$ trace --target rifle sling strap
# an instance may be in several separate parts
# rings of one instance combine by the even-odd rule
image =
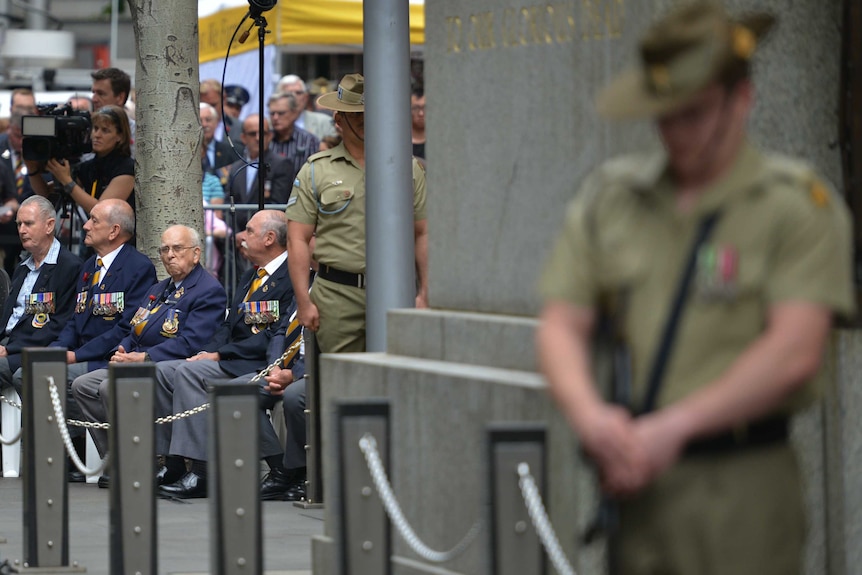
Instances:
[[[640,414],[648,413],[654,410],[666,368],[669,360],[684,308],[688,298],[689,288],[695,274],[698,254],[700,250],[709,239],[721,215],[719,210],[706,215],[701,221],[678,284],[670,312],[667,318],[648,378],[645,398]]]

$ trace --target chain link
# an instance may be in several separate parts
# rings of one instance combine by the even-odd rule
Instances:
[[[561,575],[576,575],[574,570],[565,555],[559,543],[558,539],[550,522],[534,479],[530,473],[530,469],[527,463],[523,462],[518,465],[519,485],[526,507],[536,531],[556,570]]]
[[[0,444],[7,445],[13,445],[19,441],[22,435],[23,429],[20,427],[17,433],[13,438],[6,438],[0,434]]]
[[[156,424],[165,424],[189,417],[198,413],[205,411],[209,408],[209,403],[205,403],[189,410],[186,410],[180,413],[158,418],[155,421]]]
[[[94,475],[101,472],[105,466],[105,461],[98,470],[88,470],[80,460],[72,447],[68,432],[67,426],[104,430],[110,430],[110,423],[104,422],[93,422],[70,419],[66,420],[59,402],[59,396],[53,378],[49,376],[48,378],[52,401],[61,436],[66,444],[66,448],[78,469],[87,475]],[[302,345],[302,339],[297,339],[279,358],[255,375],[249,383],[256,383],[271,372],[274,368],[288,359],[292,353]],[[167,424],[206,411],[209,407],[209,403],[205,403],[197,407],[175,414],[155,419],[155,424]],[[0,443],[7,445],[15,444],[20,440],[23,429],[19,429],[17,434],[14,438],[8,439],[0,435]],[[23,407],[20,404],[0,394],[0,400],[19,410]],[[62,419],[62,426],[58,423]]]
[[[19,410],[23,409],[22,408],[21,404],[14,401],[2,395],[0,395],[0,401],[1,401]]]
[[[261,379],[266,376],[276,367],[288,359],[292,353],[301,346],[302,340],[298,339],[276,360],[254,376],[248,384],[256,383]],[[210,407],[209,403],[205,403],[201,405],[179,413],[155,419],[155,424],[165,424],[180,420],[205,411]],[[105,422],[92,422],[76,420],[68,420],[67,425],[77,427],[106,430],[110,429],[110,424]],[[20,409],[20,405],[14,403],[6,400],[16,406]],[[5,399],[1,395],[0,398]]]
[[[103,459],[98,467],[93,469],[87,468],[85,464],[80,459],[73,445],[68,430],[64,413],[61,405],[58,391],[53,376],[47,376],[48,385],[58,430],[65,446],[66,451],[74,465],[85,475],[90,476],[100,474],[106,469],[108,461],[108,456]]]
[[[302,343],[302,338],[298,338],[292,345],[288,347],[280,357],[257,374],[250,380],[249,384],[256,383],[262,378],[268,375],[275,368],[287,360],[293,353],[295,351],[301,347]]]
[[[461,541],[448,551],[437,551],[430,548],[421,541],[407,521],[402,512],[390,485],[384,468],[378,452],[375,438],[367,432],[359,441],[359,446],[365,457],[372,479],[389,518],[410,548],[426,561],[437,563],[447,562],[461,555],[477,536],[482,526],[481,521],[475,523]]]
[[[18,442],[22,435],[22,428],[19,428],[17,434],[12,438],[4,438],[0,433],[0,444],[8,445],[12,445]],[[21,411],[21,404],[14,401],[0,394],[0,401],[4,402],[17,409]]]

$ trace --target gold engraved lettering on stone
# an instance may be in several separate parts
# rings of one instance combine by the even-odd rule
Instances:
[[[622,22],[624,18],[624,0],[582,0],[582,20],[585,24],[582,33],[582,40],[594,40],[606,38],[620,38],[622,31]]]
[[[519,11],[514,8],[506,8],[503,13],[502,22],[502,41],[503,45],[509,47],[520,45],[520,22]]]
[[[451,53],[454,52],[456,53],[461,52],[462,30],[462,22],[460,18],[456,16],[446,18],[447,30],[447,52]]]
[[[572,41],[572,34],[575,29],[575,20],[573,8],[573,3],[548,5],[546,9],[552,30],[553,39],[560,44]]]
[[[529,7],[524,14],[527,20],[531,43],[538,44],[552,44],[554,40],[550,33],[550,27],[548,24],[548,6],[543,5]]]
[[[542,45],[563,44],[571,42],[579,36],[577,22],[581,25],[580,38],[584,41],[621,37],[625,18],[625,0],[566,0],[549,3],[542,3],[506,8],[499,12],[489,11],[476,13],[465,16],[450,16],[445,18],[447,33],[447,53]]]
[[[494,16],[493,12],[483,12],[485,13],[475,14],[470,16],[470,27],[468,48],[472,51],[477,49],[484,50],[496,47],[494,28]]]

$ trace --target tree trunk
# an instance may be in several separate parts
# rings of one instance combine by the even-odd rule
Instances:
[[[199,118],[199,86],[197,2],[190,0],[128,0],[133,21],[137,52],[135,87],[136,93],[136,184],[137,248],[152,259],[162,278],[166,276],[157,254],[161,234],[168,226],[180,223],[192,226],[204,237],[203,222],[201,150],[201,128]]]

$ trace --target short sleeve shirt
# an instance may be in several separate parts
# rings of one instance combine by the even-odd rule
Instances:
[[[122,155],[115,150],[103,157],[96,157],[81,164],[78,171],[78,178],[85,192],[99,199],[112,180],[117,176],[128,175],[135,177],[135,162],[131,157]],[[127,201],[135,208],[134,190]]]
[[[556,300],[594,309],[607,296],[625,301],[622,325],[632,354],[634,393],[642,393],[680,277],[701,221],[712,212],[720,216],[709,240],[697,253],[696,269],[659,396],[659,406],[671,403],[720,376],[763,331],[771,305],[794,300],[815,303],[841,314],[854,313],[850,217],[843,203],[810,168],[799,162],[777,156],[766,156],[747,144],[726,176],[703,192],[695,208],[685,214],[676,209],[673,184],[668,176],[664,155],[629,157],[609,162],[591,176],[569,206],[564,226],[541,277],[540,289],[545,301]]]
[[[314,256],[315,261],[349,273],[366,273],[365,246],[365,171],[341,143],[334,148],[314,155],[301,169],[296,179],[286,211],[287,218],[301,223],[314,225],[316,229]],[[426,186],[424,169],[413,159],[413,200],[415,221],[426,219]]]

